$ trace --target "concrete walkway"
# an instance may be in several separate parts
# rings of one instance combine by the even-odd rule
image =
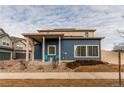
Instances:
[[[118,79],[118,73],[116,72],[46,72],[42,73],[0,73],[0,79]],[[124,79],[124,71],[122,74],[122,79]]]

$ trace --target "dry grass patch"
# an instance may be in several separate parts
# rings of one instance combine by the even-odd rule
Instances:
[[[78,79],[80,80],[74,79],[63,79],[65,80],[61,79],[44,79],[46,80],[40,79],[34,79],[20,80],[14,79],[16,80],[0,80],[0,86],[3,87],[110,87],[117,86],[118,84],[118,80],[94,80],[84,79],[86,80],[82,79],[84,80]],[[122,84],[124,84],[124,80],[122,80]]]
[[[63,62],[60,64],[59,65],[57,68],[53,68],[52,64],[49,63],[48,65],[47,63],[41,64],[40,62],[36,64],[29,64],[29,62],[25,62],[25,61],[20,62],[19,60],[12,60],[14,61],[10,61],[4,62],[6,61],[0,62],[0,72],[118,72],[118,65],[109,64],[105,62],[97,61],[81,61],[69,62],[67,63]],[[124,65],[121,66],[121,71],[124,72]]]
[[[63,64],[65,63],[59,65],[57,68],[53,68],[53,65],[51,64],[41,64],[40,62],[35,64],[30,64],[29,62],[21,61],[18,60],[18,61],[13,62],[15,61],[8,63],[10,62],[1,62],[0,68],[0,72],[72,72],[73,70],[69,68],[64,65]]]
[[[85,66],[80,66],[74,69],[75,72],[118,72],[118,65],[106,64],[101,64],[97,65]],[[124,65],[121,66],[121,71],[124,72]]]

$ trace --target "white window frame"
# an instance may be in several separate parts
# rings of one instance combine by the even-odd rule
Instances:
[[[78,58],[76,57],[80,58],[81,57],[86,57],[87,55],[87,46],[86,48],[86,56],[76,56],[76,52],[75,51],[78,46],[85,46],[87,45],[74,45],[74,57]]]
[[[78,45],[74,45],[74,58],[99,58],[99,45]],[[76,56],[75,51],[76,51],[76,47],[79,46],[86,46],[86,56]],[[87,47],[90,46],[97,46],[98,48],[98,56],[88,56],[88,48]]]
[[[56,45],[48,45],[48,55],[56,55]],[[49,49],[50,47],[54,47],[55,49],[55,54],[51,54],[49,53]]]
[[[97,46],[98,48],[98,56],[88,56],[89,57],[96,57],[94,58],[99,57],[99,45],[86,45],[89,46]],[[87,54],[88,55],[88,51]],[[88,50],[88,49],[87,48],[87,50]]]

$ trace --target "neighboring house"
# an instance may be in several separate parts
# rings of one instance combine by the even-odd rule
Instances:
[[[26,55],[26,40],[24,38],[14,37],[12,35],[11,39],[13,44],[13,50],[14,48],[13,55],[13,59],[25,59]],[[30,50],[29,57],[31,52]],[[31,47],[31,43],[30,46],[28,47]],[[28,49],[31,50],[31,49],[32,48]]]
[[[39,59],[43,61],[44,62],[48,62],[56,59],[57,60],[60,62],[62,61],[66,62],[64,61],[81,60],[101,60],[101,39],[103,39],[103,37],[95,37],[94,35],[95,29],[49,29],[45,30],[38,30],[38,33],[23,33],[23,35],[27,38],[26,47],[27,45],[26,52],[26,59],[28,62],[29,58],[29,54],[28,56],[29,50],[28,48],[29,44],[29,40],[32,40],[33,44],[32,49],[32,55],[31,57],[33,62],[35,61],[33,60]]]
[[[12,53],[13,49],[12,46],[12,42],[10,37],[7,33],[6,34],[4,30],[0,28],[0,60],[11,60],[12,58]]]

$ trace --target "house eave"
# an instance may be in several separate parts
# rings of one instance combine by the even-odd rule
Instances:
[[[10,47],[0,46],[0,50],[1,49],[13,50],[14,49]]]
[[[46,29],[36,30],[39,32],[84,32],[88,31],[91,32],[95,32],[97,30],[95,29],[78,29],[74,28],[72,29]]]
[[[82,39],[87,40],[85,39],[90,40],[98,40],[99,39],[100,40],[106,38],[104,37],[65,37],[62,39]]]

